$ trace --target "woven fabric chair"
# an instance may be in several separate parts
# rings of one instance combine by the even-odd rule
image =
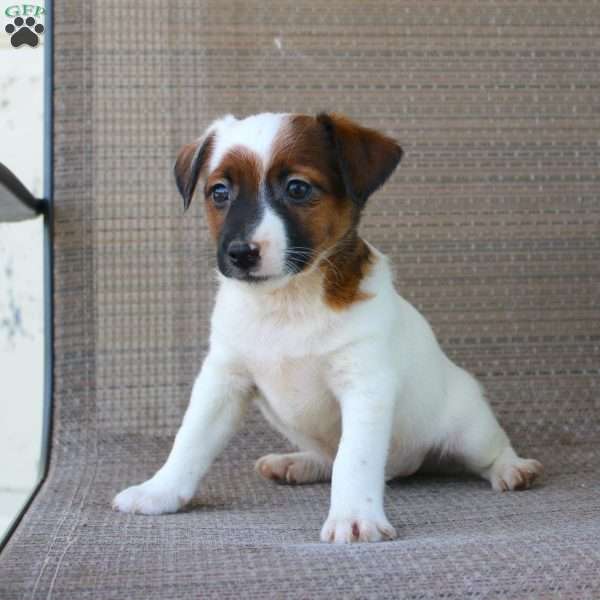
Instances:
[[[380,1],[127,1],[80,2],[56,0],[54,10],[54,405],[50,473],[0,557],[0,599],[348,598],[600,598],[600,4],[588,0]],[[263,481],[253,472],[253,461],[264,453],[290,447],[254,413],[212,469],[189,510],[174,515],[154,517],[113,513],[109,504],[116,491],[150,477],[166,457],[204,354],[215,287],[213,252],[199,202],[185,215],[171,175],[177,148],[195,138],[213,118],[227,112],[242,115],[271,110],[308,112],[334,109],[399,139],[406,157],[388,185],[370,200],[361,229],[365,237],[392,258],[399,291],[428,317],[448,355],[478,376],[517,450],[546,464],[545,480],[527,492],[499,494],[475,478],[422,475],[387,485],[386,512],[401,536],[394,542],[337,546],[318,543],[318,533],[328,509],[329,485],[280,486]]]

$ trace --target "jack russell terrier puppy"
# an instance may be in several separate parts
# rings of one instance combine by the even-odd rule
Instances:
[[[256,462],[256,471],[264,478],[295,484],[331,481],[331,508],[321,531],[322,541],[344,543],[394,539],[397,533],[385,516],[383,501],[385,480],[414,474],[431,454],[451,456],[500,491],[528,488],[543,469],[538,460],[519,458],[491,410],[477,381],[445,356],[425,318],[395,291],[388,259],[359,236],[357,229],[366,200],[388,179],[402,158],[402,150],[393,139],[336,114],[305,115],[264,113],[239,120],[230,115],[214,122],[199,140],[182,148],[175,163],[176,182],[187,210],[196,189],[203,200],[209,228],[216,243],[220,284],[211,321],[210,349],[193,387],[190,403],[167,460],[150,480],[120,492],[112,506],[122,512],[158,514],[178,511],[191,499],[207,470],[238,428],[248,404],[255,399],[268,421],[298,448],[298,452],[265,455]]]

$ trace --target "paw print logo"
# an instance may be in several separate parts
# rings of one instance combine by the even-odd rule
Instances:
[[[5,28],[6,33],[9,34],[12,46],[16,48],[22,45],[28,45],[31,47],[36,47],[39,41],[39,37],[44,31],[44,26],[36,21],[32,16],[28,17],[25,21],[21,16],[14,18],[13,23],[7,24]]]

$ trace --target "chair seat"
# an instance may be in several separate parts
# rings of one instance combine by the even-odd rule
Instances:
[[[486,482],[466,476],[421,475],[387,484],[386,505],[389,519],[398,529],[400,539],[391,542],[342,546],[319,543],[317,534],[328,510],[329,485],[284,486],[262,480],[253,472],[253,460],[272,448],[286,446],[267,431],[261,436],[240,434],[226,453],[217,461],[192,504],[185,512],[163,516],[126,515],[110,511],[110,499],[115,492],[152,474],[169,448],[170,439],[158,437],[115,436],[97,439],[84,456],[65,447],[36,500],[7,547],[0,566],[0,597],[4,600],[27,598],[177,599],[182,598],[536,598],[600,598],[600,455],[592,445],[531,447],[528,453],[541,459],[548,468],[544,480],[529,491],[502,494],[492,491]]]

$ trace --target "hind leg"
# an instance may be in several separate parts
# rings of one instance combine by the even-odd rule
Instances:
[[[331,480],[332,465],[331,461],[319,456],[315,452],[306,451],[286,454],[270,454],[258,459],[255,465],[255,470],[261,477],[283,483],[297,484],[323,482]]]
[[[489,480],[494,490],[499,491],[509,491],[528,489],[543,471],[543,467],[541,463],[534,459],[526,459],[518,457],[512,447],[508,444],[489,468],[479,473],[484,477]]]
[[[455,428],[449,439],[448,451],[461,460],[470,471],[488,480],[496,491],[507,491],[527,489],[542,472],[543,468],[540,462],[534,459],[520,458],[513,449],[507,435],[500,426],[487,402],[479,385],[470,375],[461,369],[458,373],[454,373],[453,379],[456,385],[451,390],[452,395],[457,393],[461,396],[453,398],[453,413]]]

